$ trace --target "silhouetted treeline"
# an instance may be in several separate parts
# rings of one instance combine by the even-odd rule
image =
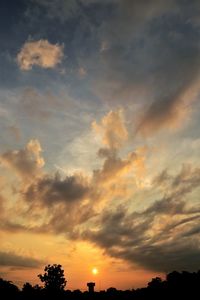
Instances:
[[[148,283],[147,287],[143,288],[122,291],[112,287],[104,291],[89,293],[88,291],[82,292],[78,289],[73,291],[64,289],[64,283],[66,284],[60,265],[54,265],[53,266],[47,265],[45,275],[39,275],[39,277],[45,284],[43,288],[38,285],[33,286],[29,283],[25,283],[21,290],[15,285],[12,282],[0,279],[0,299],[23,300],[63,299],[72,300],[124,300],[134,300],[157,299],[161,300],[166,299],[200,299],[200,271],[191,273],[186,271],[180,272],[175,271],[167,274],[165,281],[158,277],[154,278]],[[61,284],[58,288],[58,283],[61,278]],[[53,271],[53,275],[47,272],[49,271]],[[57,285],[53,285],[55,280]]]

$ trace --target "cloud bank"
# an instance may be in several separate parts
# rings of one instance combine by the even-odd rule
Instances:
[[[126,143],[128,138],[128,131],[121,110],[110,112],[98,122],[93,123],[93,128],[100,136],[102,140],[102,148],[100,147],[97,154],[102,161],[101,166],[92,172],[91,177],[85,174],[76,173],[62,177],[59,173],[51,174],[41,170],[38,176],[33,175],[43,166],[43,159],[41,155],[41,147],[39,141],[31,140],[23,150],[9,151],[1,155],[2,161],[22,179],[18,194],[24,206],[21,212],[25,226],[5,219],[1,226],[2,230],[13,231],[28,231],[37,233],[64,234],[70,239],[85,240],[96,245],[101,248],[110,256],[124,260],[132,265],[136,265],[141,268],[162,272],[168,272],[174,269],[180,270],[185,269],[192,271],[196,269],[199,258],[200,207],[197,201],[190,201],[198,195],[200,180],[200,168],[189,164],[184,164],[179,172],[171,173],[166,169],[155,176],[145,188],[146,160],[149,148],[139,148],[120,156],[120,151]],[[135,206],[134,197],[135,193],[141,193],[145,208]],[[150,197],[149,204],[145,197],[145,189],[155,197]],[[33,174],[32,181],[25,181],[29,173]]]
[[[198,204],[193,206],[188,200],[187,196],[195,190],[199,188],[200,178],[200,169],[189,166],[183,166],[182,170],[175,176],[170,175],[164,176],[162,172],[155,180],[153,188],[158,188],[158,185],[166,184],[162,199],[156,200],[146,209],[142,211],[136,211],[130,212],[126,204],[121,204],[114,209],[111,207],[102,213],[100,217],[96,222],[96,226],[94,230],[87,230],[82,233],[84,238],[93,242],[104,249],[106,253],[116,258],[120,258],[134,265],[138,265],[146,269],[161,272],[168,272],[174,269],[179,270],[185,269],[192,271],[197,270],[200,261],[199,254],[200,238],[199,240],[200,224],[200,207]]]

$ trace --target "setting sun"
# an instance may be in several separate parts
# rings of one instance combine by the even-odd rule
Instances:
[[[99,273],[98,269],[97,268],[93,268],[92,271],[93,274],[96,275]]]

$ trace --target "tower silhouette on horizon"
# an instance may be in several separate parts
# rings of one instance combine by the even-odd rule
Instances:
[[[94,293],[94,291],[95,283],[93,282],[88,282],[87,285],[89,294],[90,293]]]

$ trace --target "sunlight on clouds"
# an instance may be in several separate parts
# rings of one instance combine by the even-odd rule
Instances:
[[[102,140],[104,145],[111,149],[117,149],[121,147],[123,143],[127,140],[128,136],[128,134],[127,130],[125,126],[125,121],[123,115],[123,111],[121,110],[117,110],[119,111],[110,111],[106,116],[102,118],[100,124],[97,124],[95,120],[93,123],[93,127],[96,132],[102,135]]]
[[[63,46],[56,44],[52,44],[47,41],[49,40],[44,40],[42,39],[38,41],[27,41],[24,45],[20,51],[17,56],[17,62],[21,70],[27,71],[31,69],[34,65],[38,66],[42,68],[53,68],[58,64],[60,63],[63,57]]]
[[[8,151],[2,154],[0,158],[1,163],[6,166],[15,171],[17,175],[18,175],[25,181],[29,181],[33,180],[34,177],[40,174],[41,170],[45,163],[44,164],[44,159],[42,158],[40,154],[42,150],[40,144],[38,140],[30,140],[30,141],[26,146],[24,149],[16,150],[12,151]]]

